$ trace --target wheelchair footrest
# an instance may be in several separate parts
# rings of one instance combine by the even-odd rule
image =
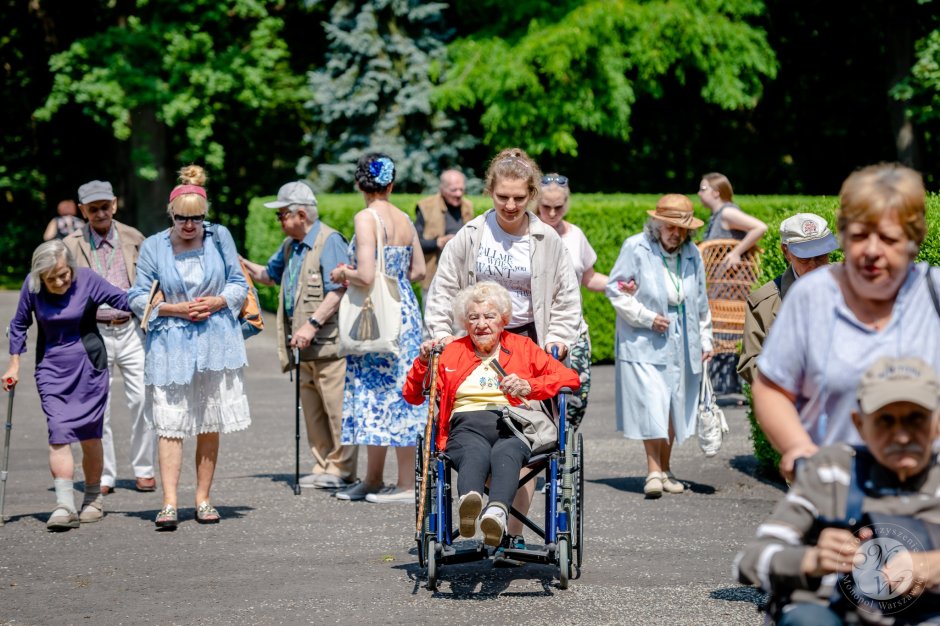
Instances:
[[[504,549],[504,553],[506,557],[514,560],[537,563],[548,563],[553,561],[552,552],[546,547],[540,548],[524,548],[520,549],[508,548]]]
[[[450,546],[443,546],[441,557],[441,563],[446,564],[464,563],[487,559],[489,554],[485,546],[481,545],[460,549],[452,545]]]

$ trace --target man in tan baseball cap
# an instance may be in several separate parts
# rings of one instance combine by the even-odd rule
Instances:
[[[841,606],[848,613],[855,612],[861,623],[931,623],[940,599],[935,591],[940,585],[940,550],[927,545],[940,517],[940,470],[932,447],[940,431],[940,381],[931,366],[919,358],[880,357],[865,371],[857,389],[858,410],[851,415],[864,445],[854,447],[840,442],[822,448],[802,464],[786,497],[781,500],[734,563],[739,582],[760,586],[772,596],[771,606],[779,609],[774,618],[777,624],[850,624],[849,614],[839,618],[831,601],[835,594],[850,593],[852,601]],[[868,557],[883,549],[889,552],[872,567]],[[892,603],[874,592],[890,587]],[[835,587],[834,583],[845,576],[851,587]],[[875,577],[887,586],[861,584]],[[888,615],[902,619],[888,622],[879,618]]]
[[[753,378],[757,367],[756,362],[762,348],[763,342],[789,288],[798,278],[829,263],[829,254],[840,246],[823,217],[810,213],[798,213],[780,222],[780,248],[789,265],[783,273],[751,293],[747,300],[742,348],[737,369],[738,374],[749,383],[753,383]]]

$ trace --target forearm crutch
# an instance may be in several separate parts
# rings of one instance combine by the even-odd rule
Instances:
[[[293,489],[295,495],[301,495],[300,476],[300,417],[302,408],[300,394],[300,350],[294,347],[293,356],[295,364],[295,465],[295,479]]]
[[[428,416],[423,443],[422,458],[422,470],[424,474],[421,481],[420,496],[418,503],[418,513],[416,521],[416,533],[419,541],[421,538],[422,528],[426,504],[427,488],[427,478],[432,442],[432,436],[437,418],[436,402],[437,398],[436,379],[437,378],[439,357],[443,346],[435,346],[431,352],[431,357],[429,365]]]
[[[2,467],[0,467],[0,526],[4,526],[5,520],[3,513],[5,496],[5,490],[8,473],[8,468],[11,432],[12,428],[12,415],[15,387],[14,382],[12,378],[8,378],[6,382],[9,387],[8,398],[8,404],[4,432],[4,444],[2,462]]]

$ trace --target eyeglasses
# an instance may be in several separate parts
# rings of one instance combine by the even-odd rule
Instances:
[[[92,214],[100,212],[109,212],[112,207],[112,202],[109,201],[104,203],[88,204],[84,205],[87,212]]]
[[[541,184],[542,186],[546,186],[555,183],[562,187],[567,186],[568,182],[568,177],[561,175],[548,175],[542,177]]]
[[[278,222],[282,222],[288,217],[296,213],[293,211],[288,210],[284,211],[277,211],[276,218]],[[291,206],[293,205],[288,205]]]
[[[183,224],[189,221],[195,224],[199,224],[203,222],[205,218],[205,214],[188,216],[184,215],[173,214],[173,218],[177,224]]]

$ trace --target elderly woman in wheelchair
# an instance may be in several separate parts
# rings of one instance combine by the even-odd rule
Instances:
[[[454,301],[455,315],[468,334],[443,346],[432,341],[425,342],[408,375],[403,391],[405,399],[415,405],[424,402],[426,381],[435,379],[433,391],[439,403],[434,444],[458,473],[459,535],[465,538],[473,537],[478,523],[486,546],[499,546],[505,532],[511,503],[518,487],[520,471],[533,453],[533,443],[527,437],[531,430],[524,430],[525,415],[532,416],[539,410],[539,401],[552,399],[564,388],[577,389],[580,383],[577,373],[550,357],[531,340],[504,330],[511,317],[511,300],[507,290],[494,282],[481,282],[461,290]],[[429,372],[432,351],[440,353],[436,373]],[[483,492],[489,475],[489,499],[484,509]],[[537,442],[534,452],[541,451]]]

